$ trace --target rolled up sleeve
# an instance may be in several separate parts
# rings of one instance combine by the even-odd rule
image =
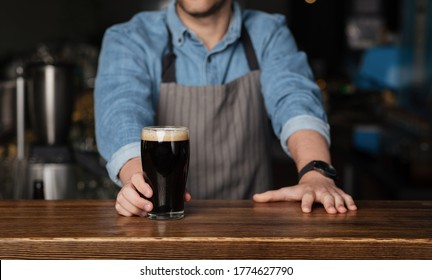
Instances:
[[[306,115],[303,115],[292,118],[286,122],[282,129],[280,137],[280,142],[283,149],[287,154],[288,156],[292,156],[287,146],[287,141],[290,136],[296,132],[302,130],[313,130],[321,134],[325,139],[329,146],[331,142],[330,135],[330,128],[328,123],[318,118],[312,116]]]

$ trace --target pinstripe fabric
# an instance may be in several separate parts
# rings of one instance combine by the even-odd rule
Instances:
[[[267,190],[271,185],[270,166],[270,156],[268,146],[269,129],[262,95],[260,91],[259,71],[255,70],[236,80],[224,85],[200,86],[193,87],[178,85],[174,82],[161,84],[161,89],[158,106],[157,125],[180,125],[189,127],[190,133],[190,162],[187,188],[193,197],[199,199],[249,199],[255,193]]]

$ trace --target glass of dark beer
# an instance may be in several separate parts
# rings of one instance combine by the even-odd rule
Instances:
[[[154,126],[142,128],[141,155],[145,181],[151,186],[153,193],[151,200],[153,204],[153,209],[148,215],[150,219],[160,220],[175,219],[180,219],[184,217],[184,203],[185,187],[188,173],[189,163],[189,131],[187,127],[167,126]]]

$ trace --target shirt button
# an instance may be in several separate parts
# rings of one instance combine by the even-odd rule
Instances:
[[[180,36],[178,39],[178,43],[180,44],[184,41],[183,40]]]
[[[208,56],[207,59],[208,63],[211,63],[212,59],[211,56]]]

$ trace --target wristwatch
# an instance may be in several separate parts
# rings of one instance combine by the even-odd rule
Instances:
[[[310,171],[314,170],[319,172],[323,175],[334,180],[335,182],[337,179],[337,173],[335,168],[331,165],[323,161],[317,160],[313,160],[301,169],[298,175],[298,180],[300,180],[304,174]]]

